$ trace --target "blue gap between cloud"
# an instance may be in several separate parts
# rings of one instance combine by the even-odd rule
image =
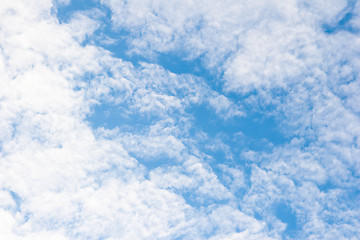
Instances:
[[[285,235],[292,236],[292,237],[296,236],[297,226],[297,219],[296,215],[288,204],[284,202],[280,202],[280,203],[275,204],[275,214],[278,219],[287,224],[286,230],[284,231]]]
[[[352,19],[354,17],[360,13],[354,13],[355,3],[356,5],[356,0],[348,0],[348,4],[347,7],[337,16],[341,19],[335,24],[323,24],[322,29],[323,27],[324,32],[328,34],[334,34],[340,31],[347,31],[351,33],[358,33],[360,30],[353,27],[352,25],[348,24]]]

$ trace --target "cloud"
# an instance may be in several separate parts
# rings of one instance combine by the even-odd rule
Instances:
[[[359,47],[356,10],[359,4],[345,1],[241,1],[174,1],[130,1],[104,0],[93,5],[94,9],[74,11],[65,22],[58,21],[56,8],[72,6],[70,1],[18,1],[0,3],[0,198],[0,235],[10,239],[284,239],[352,238],[359,233],[359,209],[357,205],[359,180],[360,126],[358,93]],[[278,143],[260,140],[267,148],[254,149],[246,142],[255,141],[241,124],[244,117],[256,121],[255,113],[265,117],[271,117],[284,136],[284,142]],[[159,63],[157,56],[171,54],[183,61],[200,61],[204,70],[214,77],[173,73]],[[128,48],[127,61],[104,47],[116,45],[120,31]],[[105,112],[112,119],[119,119],[113,128],[104,124],[97,128],[90,118]],[[296,223],[291,231],[289,223],[274,210],[280,203],[287,207]],[[110,8],[112,25],[104,27],[104,21]],[[116,39],[105,46],[98,46],[100,39]],[[202,127],[216,118],[214,129]],[[348,12],[353,14],[347,22],[342,21]],[[135,61],[133,56],[141,56],[144,61]],[[241,133],[241,141],[236,140],[237,133]],[[259,128],[273,127],[263,124]],[[219,158],[218,151],[226,156]]]

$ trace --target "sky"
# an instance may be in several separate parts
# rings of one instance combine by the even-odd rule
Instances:
[[[215,240],[334,239],[359,239],[360,230],[360,1],[348,0],[130,0],[3,0],[0,6],[0,238],[12,240],[157,240],[204,239]]]

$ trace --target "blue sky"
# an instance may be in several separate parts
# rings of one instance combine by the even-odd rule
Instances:
[[[212,239],[355,239],[360,233],[360,158],[360,105],[359,56],[360,2],[355,0],[229,1],[99,0],[15,0],[0,3],[0,159],[0,237],[8,239],[92,239]]]

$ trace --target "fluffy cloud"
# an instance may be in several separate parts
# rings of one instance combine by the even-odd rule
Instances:
[[[94,9],[73,12],[65,22],[56,17],[57,8],[72,5],[71,1],[16,1],[0,2],[0,235],[8,239],[276,239],[284,238],[309,239],[352,239],[359,234],[359,209],[357,205],[360,168],[358,157],[360,153],[359,78],[358,2],[336,1],[173,1],[129,1],[105,0],[94,3]],[[274,119],[286,140],[276,145],[269,139],[259,139],[260,144],[267,144],[267,150],[248,149],[246,141],[255,141],[240,131],[238,123],[255,113]],[[155,61],[158,55],[170,53],[186,61],[200,60],[204,68],[219,79],[170,72]],[[123,30],[128,49],[127,56],[142,56],[145,62],[128,62],[97,43],[117,44],[116,33]],[[98,109],[104,109],[109,118],[118,119],[114,127],[93,123],[90,118],[101,114]],[[103,18],[109,17],[107,11],[111,10],[112,36],[105,37]],[[284,219],[276,210],[280,206],[289,217]],[[203,127],[211,121],[217,124],[213,129]]]

